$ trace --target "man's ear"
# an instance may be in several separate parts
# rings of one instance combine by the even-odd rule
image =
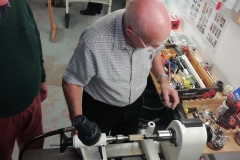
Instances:
[[[130,28],[125,28],[125,32],[128,37],[132,37],[130,36],[134,35],[134,33],[132,29]]]

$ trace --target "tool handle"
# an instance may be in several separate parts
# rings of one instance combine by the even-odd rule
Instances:
[[[48,8],[50,23],[51,31],[52,33],[54,27],[53,24],[54,26],[53,20],[52,9],[51,0],[48,0]]]
[[[184,108],[184,112],[187,114],[188,113],[192,113],[197,111],[197,108]]]

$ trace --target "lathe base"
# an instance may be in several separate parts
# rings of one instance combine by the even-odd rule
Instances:
[[[23,158],[25,160],[47,160],[45,159],[57,160],[61,159],[62,160],[82,160],[79,154],[76,149],[69,147],[64,153],[60,153],[59,148],[52,149],[34,150],[27,150],[24,155]],[[127,157],[135,157],[139,156],[144,155],[144,153],[141,145],[140,142],[134,142],[132,143],[110,144],[106,146],[106,150],[108,157],[108,158]],[[162,153],[162,151],[158,145],[160,144],[158,142],[154,142],[156,148],[159,153]],[[98,155],[96,155],[96,159],[92,159],[95,160],[100,160],[98,157]]]

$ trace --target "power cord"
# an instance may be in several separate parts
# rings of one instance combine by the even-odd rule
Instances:
[[[23,155],[26,149],[33,143],[41,139],[55,135],[67,132],[74,130],[75,130],[75,128],[69,127],[65,128],[64,128],[48,132],[38,136],[34,138],[25,144],[21,150],[19,154],[19,156],[18,160],[22,160]]]

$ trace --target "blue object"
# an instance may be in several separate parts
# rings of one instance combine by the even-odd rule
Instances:
[[[167,65],[169,62],[171,63],[171,67],[174,68],[178,68],[178,66],[174,63],[168,60],[165,61]]]

